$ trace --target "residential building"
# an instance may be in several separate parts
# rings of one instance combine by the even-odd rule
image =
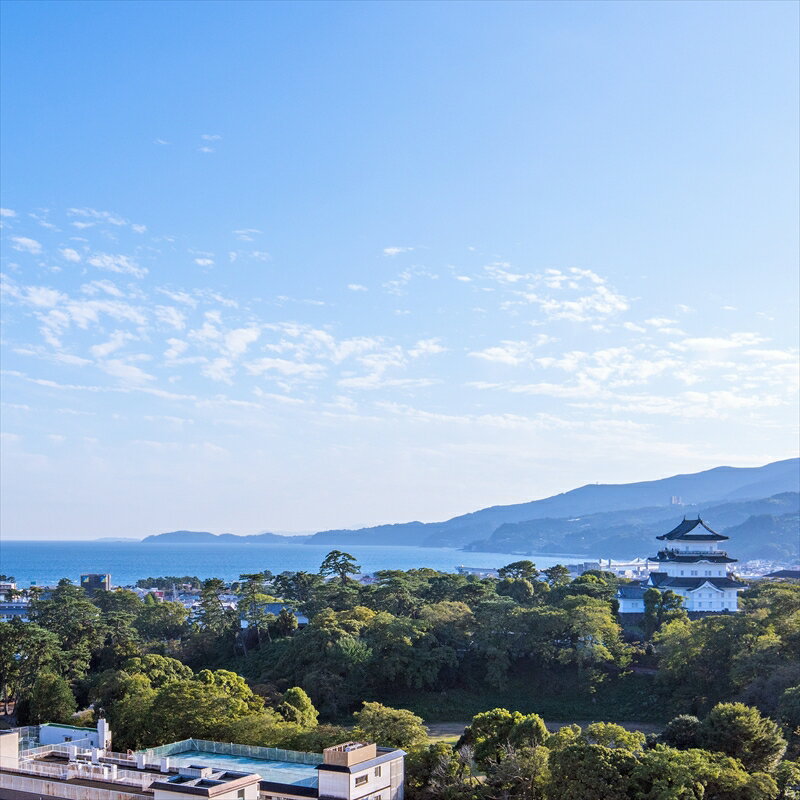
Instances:
[[[617,593],[620,613],[642,613],[644,609],[644,594],[650,587],[663,591],[669,589],[683,598],[685,609],[690,612],[738,612],[738,594],[746,588],[728,569],[728,565],[735,563],[736,559],[729,557],[726,551],[719,549],[719,544],[730,538],[714,531],[699,518],[689,520],[685,519],[672,530],[656,538],[665,543],[654,559],[659,565],[646,580],[620,586]]]
[[[400,800],[404,798],[404,750],[378,747],[373,743],[347,742],[325,750],[319,754],[190,739],[134,753],[120,753],[111,751],[111,732],[104,719],[99,721],[96,729],[50,724],[0,732],[0,799],[9,800],[189,800],[200,797],[221,800]]]
[[[19,619],[22,621],[28,621],[28,616],[30,608],[29,602],[25,599],[20,598],[15,600],[0,602],[0,621],[10,621],[14,619]]]
[[[13,600],[20,593],[15,582],[11,581],[0,581],[0,602],[7,602]]]

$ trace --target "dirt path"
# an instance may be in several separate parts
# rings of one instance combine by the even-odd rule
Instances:
[[[439,741],[447,741],[459,738],[468,722],[431,722],[426,725],[431,739]],[[628,731],[640,731],[645,734],[652,733],[659,733],[663,728],[664,724],[641,722],[617,722]],[[596,720],[579,720],[570,722],[560,721],[546,721],[547,728],[551,731],[555,731],[566,725],[576,723],[584,728]]]

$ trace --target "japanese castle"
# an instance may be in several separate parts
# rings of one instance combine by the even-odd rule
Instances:
[[[659,563],[659,569],[650,573],[648,580],[620,586],[617,595],[620,613],[644,613],[644,593],[649,589],[670,590],[683,597],[685,610],[692,612],[738,612],[738,593],[745,589],[746,585],[739,582],[728,571],[728,564],[737,562],[723,550],[718,549],[719,543],[730,538],[714,531],[699,518],[690,520],[684,519],[679,525],[669,532],[656,538],[665,543],[654,559]]]

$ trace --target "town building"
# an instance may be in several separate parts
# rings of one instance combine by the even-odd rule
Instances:
[[[80,585],[90,596],[99,590],[111,591],[111,578],[110,574],[82,574],[80,577]]]
[[[347,742],[324,750],[322,754],[191,739],[141,751],[124,753],[111,751],[111,730],[102,718],[95,729],[53,724],[0,731],[0,798],[7,800],[189,800],[200,797],[229,800],[404,800],[404,751],[362,742]]]
[[[0,581],[0,602],[7,602],[12,600],[20,594],[20,590],[18,590],[16,582],[5,580],[7,581]]]
[[[18,589],[16,583],[12,581],[4,581],[0,583],[0,621],[10,621],[16,619],[23,621],[28,621],[29,605],[28,599],[23,591]]]
[[[699,518],[684,520],[671,531],[655,538],[665,543],[654,558],[658,566],[646,580],[620,586],[617,593],[620,613],[644,613],[644,593],[652,587],[661,591],[670,590],[683,598],[683,607],[690,612],[738,612],[738,594],[747,587],[735,578],[728,568],[736,559],[729,557],[726,551],[719,549],[719,544],[730,538],[714,531]]]

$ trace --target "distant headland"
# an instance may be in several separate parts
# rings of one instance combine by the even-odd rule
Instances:
[[[596,554],[617,558],[648,548],[653,529],[700,513],[720,530],[736,530],[743,559],[798,559],[797,534],[800,524],[800,459],[794,458],[752,468],[723,467],[651,481],[626,484],[592,484],[539,500],[511,505],[489,507],[441,522],[425,523],[417,521],[355,529],[328,530],[310,534],[287,535],[268,532],[249,535],[181,530],[146,536],[143,543],[230,544],[308,544],[334,546],[391,546],[454,547],[472,551],[522,553],[562,552]]]

